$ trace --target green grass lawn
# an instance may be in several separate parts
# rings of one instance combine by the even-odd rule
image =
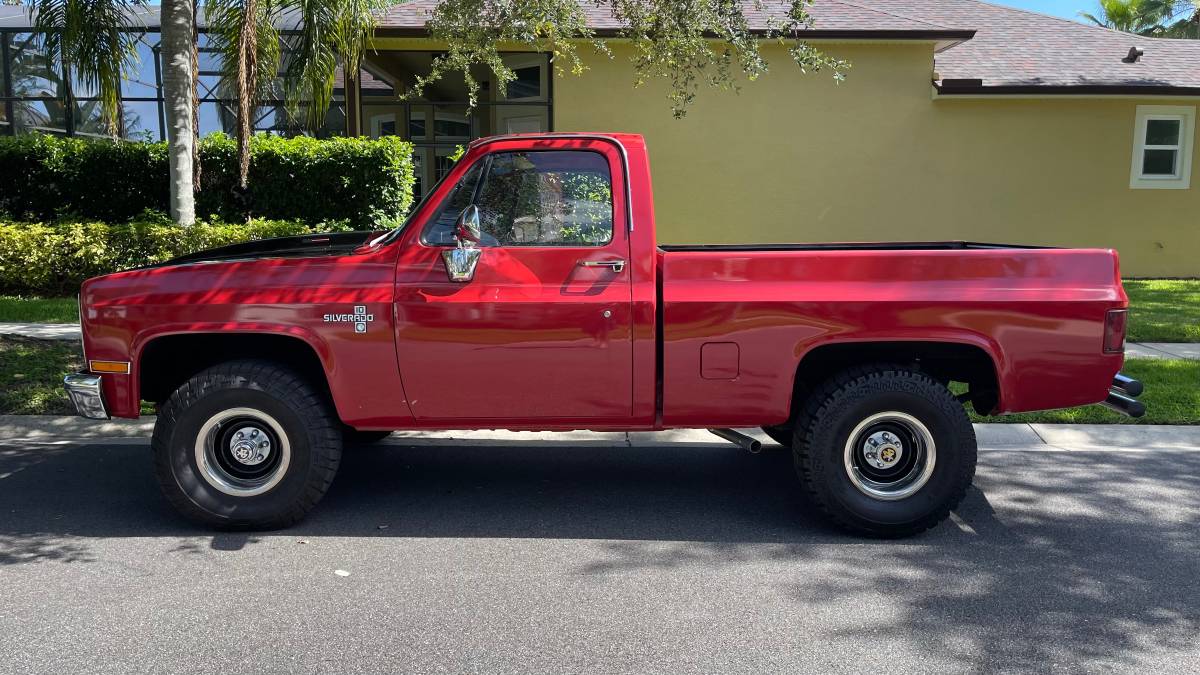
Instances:
[[[56,341],[4,336],[0,338],[0,414],[74,414],[74,409],[61,386],[65,374],[82,369],[82,358],[78,343],[71,341]]]
[[[1124,280],[1124,286],[1130,299],[1130,310],[1128,340],[1132,342],[1200,342],[1200,280]]]
[[[77,299],[73,298],[32,298],[16,296],[0,296],[0,322],[41,323],[78,323]]]
[[[1162,424],[1200,424],[1200,361],[1153,359],[1127,359],[1122,372],[1145,383],[1145,392],[1137,398],[1147,406],[1147,415],[1137,420],[1111,411],[1101,406],[1090,406],[1052,411],[993,417],[982,417],[972,414],[972,421],[987,423],[1067,423]]]

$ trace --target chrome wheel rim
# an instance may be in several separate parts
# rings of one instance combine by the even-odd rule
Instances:
[[[914,494],[927,484],[936,466],[936,446],[930,430],[916,417],[897,411],[887,411],[872,415],[861,422],[852,430],[845,445],[844,456],[845,471],[850,480],[859,491],[872,498],[885,501],[904,499]]]
[[[202,477],[209,485],[226,494],[241,497],[249,497],[262,494],[272,489],[283,479],[290,465],[291,451],[287,436],[279,422],[261,410],[239,407],[221,411],[208,419],[197,434],[195,449],[196,462]]]

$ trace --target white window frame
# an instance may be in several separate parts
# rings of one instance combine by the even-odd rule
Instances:
[[[382,137],[382,125],[387,122],[396,123],[396,115],[393,111],[392,113],[383,113],[370,116],[371,137],[376,139]],[[393,134],[400,134],[400,129],[394,128]]]
[[[513,102],[539,102],[546,101],[548,97],[549,82],[548,63],[545,54],[537,52],[525,54],[504,54],[503,58],[507,66],[514,71],[520,69],[537,66],[539,70],[539,95],[531,97],[510,97],[500,98],[498,90],[495,97],[496,103]]]
[[[1190,179],[1196,110],[1195,106],[1168,106],[1138,105],[1136,111],[1130,183],[1130,189],[1190,189]],[[1175,175],[1143,174],[1145,150],[1172,149],[1177,151],[1177,162]],[[1148,123],[1153,120],[1179,120],[1179,134],[1178,145],[1149,145],[1145,144]]]

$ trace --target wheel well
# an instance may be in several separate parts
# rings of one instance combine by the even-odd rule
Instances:
[[[289,368],[307,379],[328,396],[329,392],[325,371],[316,351],[300,338],[284,335],[256,333],[202,333],[163,336],[152,340],[141,351],[138,364],[140,399],[160,405],[181,385],[196,374],[209,367],[236,359],[255,358],[273,362]]]
[[[994,362],[987,352],[977,346],[961,343],[896,341],[892,342],[874,342],[840,343],[820,346],[806,353],[797,367],[793,396],[793,409],[816,386],[836,373],[854,366],[870,363],[894,363],[912,367],[947,385],[951,382],[962,382],[968,386],[963,400],[970,400],[975,410],[981,414],[987,414],[995,410],[999,402],[999,386]]]

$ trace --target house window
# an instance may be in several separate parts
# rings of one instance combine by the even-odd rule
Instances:
[[[508,83],[507,90],[507,99],[512,100],[538,98],[542,96],[542,80],[543,66],[540,64],[531,66],[514,69],[515,79]]]
[[[538,133],[552,130],[552,104],[553,82],[548,53],[503,53],[501,57],[515,75],[504,96],[500,94],[494,75],[485,68],[471,70],[471,76],[480,88],[472,105],[468,83],[461,73],[451,72],[428,85],[421,96],[405,95],[406,88],[422,76],[428,74],[443,54],[424,50],[379,50],[366,53],[358,80],[361,84],[360,115],[364,132],[374,136],[396,133],[415,145],[416,198],[452,167],[451,155],[477,137],[513,133]],[[383,123],[373,123],[378,117]]]
[[[1130,187],[1137,189],[1185,189],[1190,187],[1190,173],[1194,132],[1195,108],[1188,106],[1137,106],[1133,157],[1131,171]]]

